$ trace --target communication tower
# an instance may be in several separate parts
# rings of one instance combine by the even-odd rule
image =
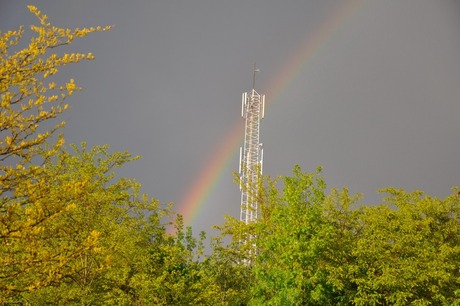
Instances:
[[[253,189],[257,186],[257,180],[263,169],[263,152],[262,143],[260,143],[260,121],[264,118],[265,96],[258,93],[255,89],[255,83],[256,73],[259,71],[254,64],[253,79],[253,87],[251,91],[242,94],[242,107],[241,114],[245,121],[245,128],[244,145],[240,149],[240,161],[239,166],[241,197],[241,203],[240,220],[247,224],[257,219],[258,215],[258,203]]]

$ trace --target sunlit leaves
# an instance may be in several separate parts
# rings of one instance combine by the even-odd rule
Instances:
[[[160,219],[166,212],[160,209],[157,202],[139,194],[140,185],[133,180],[116,177],[114,170],[127,162],[137,159],[124,152],[108,153],[106,145],[88,150],[84,143],[81,147],[73,146],[74,155],[63,151],[47,161],[43,175],[47,175],[41,180],[32,180],[20,188],[22,197],[31,201],[25,205],[24,215],[18,215],[18,241],[10,237],[4,240],[10,243],[8,248],[0,248],[2,268],[4,284],[9,284],[11,289],[0,287],[3,292],[13,296],[17,291],[28,300],[38,304],[42,297],[52,304],[68,301],[85,301],[93,305],[110,298],[131,299],[129,292],[139,286],[136,280],[144,269],[148,253],[149,234],[152,228],[161,228]],[[25,238],[20,234],[30,222],[34,225]],[[11,246],[17,251],[13,255]],[[13,271],[24,271],[19,274]]]
[[[99,233],[97,230],[83,235],[80,243],[67,241],[67,247],[52,244],[66,235],[61,231],[53,231],[53,226],[59,228],[61,218],[77,208],[77,194],[83,192],[76,182],[61,184],[51,172],[50,160],[62,147],[64,140],[61,135],[54,139],[50,137],[65,124],[58,116],[69,107],[64,100],[79,89],[73,79],[66,81],[59,80],[56,76],[60,68],[66,65],[95,58],[91,53],[68,53],[61,51],[61,47],[67,45],[76,37],[82,37],[94,32],[107,31],[109,27],[102,28],[64,29],[53,26],[49,23],[46,16],[32,5],[29,9],[35,16],[39,23],[30,27],[32,32],[29,41],[25,41],[25,29],[22,25],[19,29],[0,33],[0,268],[0,298],[7,294],[37,290],[62,278],[62,267],[83,250],[94,247],[98,242]],[[74,194],[74,202],[69,199],[71,189]]]
[[[296,166],[292,176],[281,176],[281,188],[274,179],[264,178],[264,182],[252,187],[256,192],[260,207],[260,218],[248,226],[231,217],[219,230],[224,234],[233,235],[233,240],[227,247],[216,249],[228,259],[239,258],[241,266],[250,251],[237,237],[253,236],[251,247],[257,251],[248,268],[251,281],[248,285],[247,303],[255,305],[460,305],[460,296],[456,290],[460,285],[460,271],[457,266],[460,259],[460,199],[456,192],[443,200],[425,195],[422,191],[408,192],[392,188],[382,190],[390,195],[380,205],[355,207],[359,200],[360,196],[350,196],[346,187],[342,191],[332,190],[326,195],[324,182],[319,174],[304,173]]]
[[[29,10],[34,14],[39,21],[39,25],[32,25],[31,29],[35,34],[25,48],[21,49],[16,48],[24,36],[24,27],[0,34],[0,137],[0,177],[1,193],[12,190],[19,179],[9,164],[13,163],[26,165],[39,155],[40,145],[47,141],[55,131],[64,125],[63,120],[43,128],[39,128],[46,122],[56,118],[69,107],[63,101],[79,88],[72,79],[57,86],[55,78],[51,79],[59,70],[63,66],[83,60],[90,60],[95,57],[90,53],[59,53],[59,47],[70,44],[74,37],[83,37],[91,33],[105,31],[111,27],[103,27],[76,29],[65,29],[52,26],[47,20],[47,16],[43,14],[34,6],[29,6]],[[53,155],[62,144],[63,140],[59,140],[52,145],[48,146],[49,155]]]
[[[361,219],[363,225],[352,253],[355,259],[352,280],[358,287],[354,300],[359,305],[390,303],[394,305],[427,305],[431,304],[444,305],[450,305],[457,301],[453,289],[460,287],[460,274],[457,263],[460,258],[460,203],[457,196],[450,196],[443,200],[438,199],[427,196],[420,192],[407,193],[401,190],[389,189],[384,190],[390,193],[385,204],[380,206],[363,208]]]

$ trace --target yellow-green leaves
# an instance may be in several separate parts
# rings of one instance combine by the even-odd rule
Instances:
[[[380,206],[363,208],[360,217],[361,226],[352,253],[354,260],[349,266],[353,272],[350,279],[359,289],[354,297],[354,302],[358,305],[381,304],[404,305],[451,305],[459,301],[452,289],[460,286],[460,275],[457,262],[460,257],[460,227],[458,222],[460,215],[460,203],[457,197],[451,196],[443,200],[426,196],[420,191],[408,193],[402,190],[389,188],[384,190],[390,194],[386,199],[386,203]]]
[[[457,266],[460,259],[460,198],[456,192],[443,200],[425,195],[422,191],[406,192],[400,189],[390,188],[382,190],[388,194],[380,205],[355,207],[360,197],[350,195],[346,187],[342,191],[332,190],[329,194],[325,194],[325,184],[318,172],[314,174],[304,173],[296,165],[292,176],[282,176],[282,188],[277,187],[277,181],[264,177],[264,183],[251,188],[259,189],[260,218],[250,225],[246,225],[231,217],[220,229],[223,234],[233,235],[233,240],[227,248],[219,245],[210,259],[219,258],[213,264],[229,270],[235,270],[225,263],[232,260],[247,268],[248,280],[246,291],[239,292],[243,296],[248,295],[244,303],[252,305],[460,305],[460,271]],[[247,248],[238,237],[246,237],[252,235],[251,248]],[[242,265],[243,260],[252,251],[253,257],[250,266]],[[228,291],[228,285],[220,285]]]
[[[71,211],[75,203],[69,204],[60,196],[69,195],[64,186],[57,192],[53,192],[55,177],[49,175],[49,170],[39,166],[48,162],[62,147],[64,140],[62,136],[52,139],[53,134],[65,124],[58,116],[69,107],[63,101],[79,89],[74,80],[65,81],[59,79],[57,74],[62,66],[95,58],[91,53],[68,53],[61,51],[62,46],[70,44],[73,39],[86,36],[91,33],[107,31],[110,27],[101,28],[65,29],[53,26],[48,22],[48,18],[33,6],[27,6],[39,23],[30,27],[32,34],[29,42],[23,42],[24,48],[18,48],[19,43],[24,39],[25,29],[22,25],[19,29],[0,33],[0,268],[0,304],[3,296],[24,291],[32,291],[56,281],[63,277],[59,272],[59,265],[65,265],[69,258],[98,242],[96,232],[91,234],[85,244],[62,249],[57,245],[53,245],[53,234],[49,225],[59,223],[60,218]]]
[[[93,305],[100,301],[109,302],[109,296],[130,300],[130,294],[120,289],[123,285],[130,285],[134,289],[140,285],[132,278],[145,276],[151,229],[156,229],[164,233],[158,219],[146,217],[155,214],[161,218],[165,213],[159,207],[157,202],[139,194],[140,185],[133,180],[115,177],[114,171],[126,163],[138,159],[125,152],[108,153],[108,146],[98,146],[88,150],[84,143],[80,146],[72,146],[75,153],[62,152],[48,159],[40,175],[25,181],[18,185],[15,192],[22,202],[14,201],[14,217],[10,213],[7,236],[2,238],[0,249],[0,262],[2,281],[0,285],[0,294],[7,296],[23,296],[34,305],[44,303],[41,298],[52,304],[75,301],[86,302]]]
[[[56,80],[44,81],[58,73],[60,67],[83,60],[90,60],[94,58],[93,53],[58,53],[60,47],[71,43],[74,37],[83,37],[94,32],[101,32],[110,29],[110,27],[103,27],[76,29],[65,29],[52,26],[47,20],[47,16],[43,14],[34,6],[28,6],[29,10],[34,14],[39,21],[39,25],[32,25],[31,30],[36,33],[30,40],[28,46],[21,50],[14,49],[25,33],[22,26],[19,30],[0,33],[0,95],[1,99],[0,124],[0,158],[4,161],[14,158],[16,163],[27,164],[33,157],[38,155],[39,147],[59,128],[63,126],[63,121],[59,122],[39,134],[37,132],[40,126],[45,122],[56,118],[69,107],[63,103],[64,99],[72,95],[79,88],[73,79],[60,85],[56,84]],[[2,162],[0,166],[0,182],[3,188],[10,189],[14,187],[14,178],[5,175],[6,169]],[[53,146],[49,146],[49,150],[55,150],[62,142],[58,142]]]

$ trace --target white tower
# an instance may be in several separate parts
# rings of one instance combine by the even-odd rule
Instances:
[[[241,114],[245,121],[245,129],[244,146],[240,148],[240,162],[239,171],[240,175],[241,203],[240,220],[247,224],[258,218],[258,202],[254,195],[251,191],[257,184],[258,175],[262,173],[263,163],[263,152],[262,143],[260,143],[260,120],[264,118],[265,96],[258,93],[255,89],[255,81],[256,73],[259,71],[254,64],[253,79],[253,89],[249,92],[242,93],[242,109]]]

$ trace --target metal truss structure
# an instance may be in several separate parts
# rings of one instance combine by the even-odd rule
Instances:
[[[242,94],[242,107],[241,114],[245,121],[245,127],[244,146],[240,148],[240,160],[239,171],[240,175],[241,203],[240,220],[247,224],[257,219],[258,215],[258,202],[256,198],[256,194],[257,180],[263,169],[263,152],[262,143],[260,143],[260,121],[264,118],[265,96],[258,93],[255,89],[255,75],[259,70],[254,67],[253,88],[250,92],[246,92]]]

